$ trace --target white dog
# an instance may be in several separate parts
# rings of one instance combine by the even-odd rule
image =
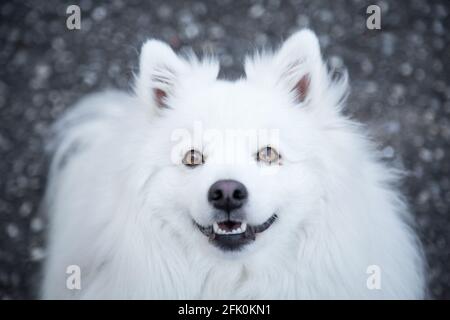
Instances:
[[[45,204],[50,216],[51,226],[43,292],[43,298],[247,299],[424,298],[424,261],[419,244],[410,226],[408,209],[393,184],[398,178],[381,163],[361,127],[341,114],[347,90],[346,76],[337,81],[332,80],[322,60],[317,38],[310,30],[303,30],[291,36],[275,54],[264,53],[247,58],[245,64],[246,77],[233,82],[217,79],[219,67],[213,59],[198,60],[192,55],[178,57],[168,45],[156,40],[147,40],[140,53],[140,71],[135,82],[135,95],[110,91],[86,98],[57,123],[53,158]],[[79,289],[67,287],[68,266],[77,266],[81,272]],[[239,143],[228,143],[229,133],[246,132],[234,136]]]

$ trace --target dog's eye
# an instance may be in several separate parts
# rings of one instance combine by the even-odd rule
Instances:
[[[196,150],[192,149],[191,148],[184,156],[182,162],[185,165],[190,167],[194,167],[200,165],[204,163],[204,158],[202,153]]]
[[[257,161],[262,161],[268,164],[277,163],[280,159],[281,157],[277,151],[273,148],[269,146],[266,146],[258,151],[257,156]]]

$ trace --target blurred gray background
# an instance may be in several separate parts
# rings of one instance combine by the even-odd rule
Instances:
[[[84,94],[110,87],[129,89],[133,71],[137,71],[138,51],[145,38],[155,37],[167,41],[177,50],[191,45],[197,53],[214,51],[222,63],[221,76],[232,79],[242,75],[241,63],[244,55],[257,47],[274,47],[298,28],[309,27],[318,33],[326,61],[336,70],[348,68],[352,89],[346,112],[368,125],[386,161],[409,172],[402,188],[413,210],[429,264],[429,285],[431,298],[450,298],[450,84],[449,80],[450,34],[450,1],[407,1],[324,1],[281,0],[251,1],[211,0],[207,1],[159,1],[115,0],[106,2],[90,1],[1,1],[0,9],[0,299],[35,298],[39,269],[45,256],[45,239],[46,221],[37,211],[46,181],[47,161],[43,152],[43,136],[51,123]],[[367,30],[366,25],[366,7],[375,3],[382,8],[381,30]],[[66,7],[77,3],[81,8],[81,30],[66,29]]]

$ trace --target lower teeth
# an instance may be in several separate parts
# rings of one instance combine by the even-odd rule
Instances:
[[[214,233],[221,235],[225,235],[238,234],[244,233],[246,229],[246,223],[241,223],[240,227],[236,229],[229,231],[221,229],[217,223],[214,223],[213,227]]]

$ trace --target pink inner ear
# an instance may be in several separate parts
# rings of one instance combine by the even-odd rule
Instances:
[[[309,74],[307,74],[303,76],[297,84],[296,83],[295,89],[297,93],[299,102],[303,102],[306,98],[308,94],[309,90],[310,82],[310,78]]]
[[[157,88],[155,89],[154,90],[154,96],[157,106],[163,108],[161,107],[166,107],[165,100],[165,99],[167,96],[166,92],[161,89]]]

